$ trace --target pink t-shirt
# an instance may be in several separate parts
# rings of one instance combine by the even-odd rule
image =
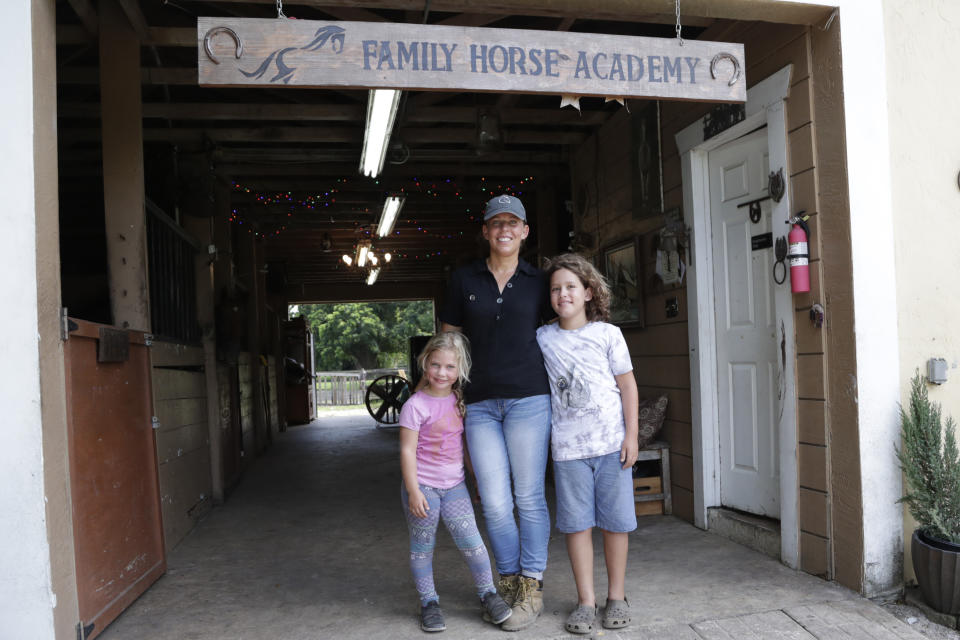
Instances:
[[[451,488],[464,481],[463,448],[462,440],[463,422],[456,409],[456,395],[452,393],[445,397],[439,398],[420,391],[409,398],[402,407],[399,419],[400,426],[418,432],[418,441],[416,453],[418,483],[434,488],[445,489]]]

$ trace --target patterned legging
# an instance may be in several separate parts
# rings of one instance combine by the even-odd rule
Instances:
[[[441,516],[456,545],[464,557],[470,569],[479,597],[495,590],[488,554],[476,524],[472,503],[465,483],[461,483],[449,489],[440,489],[419,485],[430,507],[425,518],[417,518],[409,511],[409,495],[401,483],[401,497],[410,535],[410,565],[422,606],[438,598],[434,583],[432,563],[438,525]]]

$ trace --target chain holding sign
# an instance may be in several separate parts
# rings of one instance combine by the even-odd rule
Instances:
[[[199,84],[203,86],[288,86],[322,88],[389,88],[405,90],[445,90],[679,100],[743,103],[746,99],[743,44],[549,31],[413,24],[200,17],[197,24]]]

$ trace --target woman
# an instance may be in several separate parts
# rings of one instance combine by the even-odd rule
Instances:
[[[550,408],[549,385],[535,331],[545,317],[551,316],[545,274],[519,257],[520,248],[529,231],[524,206],[518,198],[502,194],[488,201],[483,220],[482,233],[490,248],[490,255],[454,272],[440,317],[443,330],[460,330],[469,338],[474,366],[466,393],[467,406],[465,427],[468,449],[477,481],[488,533],[499,575],[498,589],[514,613],[501,627],[512,632],[530,626],[542,612],[542,578],[546,564],[550,525],[544,486],[550,432]]]

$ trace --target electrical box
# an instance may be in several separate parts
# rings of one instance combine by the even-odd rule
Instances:
[[[931,358],[928,362],[927,378],[931,383],[940,385],[947,381],[947,363],[945,359],[941,358]]]

